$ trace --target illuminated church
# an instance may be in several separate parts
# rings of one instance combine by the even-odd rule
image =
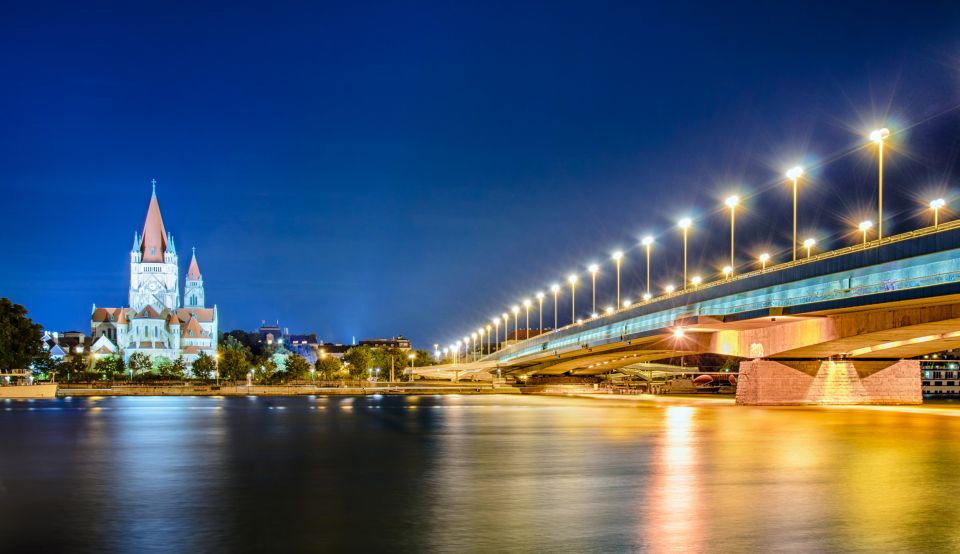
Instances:
[[[215,305],[211,308],[205,307],[204,285],[194,248],[186,275],[181,306],[179,259],[172,235],[165,230],[156,194],[155,182],[142,233],[135,233],[130,258],[129,307],[105,308],[93,306],[91,320],[92,353],[101,355],[120,353],[126,361],[133,353],[140,352],[155,360],[162,357],[173,360],[181,356],[190,365],[202,351],[212,357],[216,356],[218,329],[218,313]]]

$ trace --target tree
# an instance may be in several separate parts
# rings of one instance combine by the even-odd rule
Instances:
[[[254,369],[255,376],[258,381],[263,384],[269,384],[273,379],[277,371],[277,364],[270,358],[259,360],[259,364]]]
[[[149,372],[152,370],[152,363],[149,356],[140,352],[136,352],[130,356],[128,360],[127,365],[131,372],[133,377],[136,377]]]
[[[315,364],[315,369],[320,379],[331,380],[342,377],[343,364],[337,358],[330,356],[321,356]]]
[[[60,361],[51,357],[49,352],[41,350],[39,354],[35,356],[31,364],[33,372],[41,375],[45,379],[54,379],[54,376],[59,373],[62,365]]]
[[[355,377],[360,378],[366,378],[368,370],[371,366],[373,356],[370,348],[366,346],[357,346],[349,349],[343,356],[343,361],[349,364],[350,374]]]
[[[414,351],[415,357],[413,362],[415,367],[419,367],[433,365],[436,363],[432,355],[428,351],[421,349],[417,349],[419,350]]]
[[[117,378],[123,376],[125,369],[125,365],[122,357],[113,354],[97,358],[94,368],[96,372],[101,374],[104,379],[112,380]]]
[[[27,315],[27,310],[21,305],[12,303],[8,298],[0,298],[0,369],[25,369],[41,349],[41,341],[42,335],[41,326],[32,322]]]
[[[250,356],[249,349],[232,336],[228,336],[220,347],[219,353],[220,357],[219,368],[220,374],[224,379],[231,380],[240,380],[245,378],[250,366]]]
[[[216,365],[212,357],[201,351],[198,356],[194,361],[191,368],[194,378],[198,380],[205,381],[209,379],[211,375],[216,369]]]
[[[294,353],[289,355],[286,360],[285,368],[288,379],[303,379],[311,368],[310,364],[303,356]]]
[[[165,357],[158,357],[154,362],[154,367],[159,375],[163,379],[182,379],[185,374],[185,363],[181,355],[174,362]]]
[[[64,359],[62,363],[61,371],[65,372],[67,381],[81,377],[87,372],[89,368],[87,360],[81,354],[75,354]]]
[[[177,359],[172,362],[171,369],[171,376],[178,379],[182,379],[186,376],[187,372],[187,368],[186,363],[183,356],[179,356]]]

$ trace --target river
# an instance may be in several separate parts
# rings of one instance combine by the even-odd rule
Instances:
[[[335,551],[554,552],[943,551],[960,549],[957,521],[960,502],[960,410],[947,407],[897,408],[746,408],[724,402],[604,400],[506,395],[414,397],[123,397],[0,402],[0,551],[187,552],[236,551]]]

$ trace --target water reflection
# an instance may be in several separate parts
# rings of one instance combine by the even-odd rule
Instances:
[[[315,397],[293,398],[106,398],[4,403],[0,418],[0,551],[45,550],[151,551],[282,550],[597,551],[643,550],[657,552],[753,551],[951,550],[960,540],[951,522],[958,514],[960,422],[951,408],[865,409],[742,408],[710,403],[673,404],[528,397]]]

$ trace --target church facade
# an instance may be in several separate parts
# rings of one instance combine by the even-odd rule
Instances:
[[[216,306],[206,308],[204,284],[194,248],[186,274],[181,305],[179,260],[173,236],[165,230],[154,185],[142,233],[135,233],[130,258],[129,306],[117,308],[93,307],[91,317],[91,337],[94,343],[91,349],[94,354],[121,354],[126,361],[134,353],[140,352],[155,360],[162,357],[173,361],[182,355],[188,366],[203,352],[212,357],[216,356],[218,329],[218,311]]]

